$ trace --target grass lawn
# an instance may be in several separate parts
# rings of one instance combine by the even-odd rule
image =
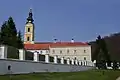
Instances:
[[[91,70],[89,71],[75,72],[66,73],[68,72],[64,73],[37,73],[33,74],[21,75],[12,75],[12,80],[116,80],[117,77],[120,76],[120,71],[106,70],[105,69],[103,74],[103,70]],[[0,80],[10,80],[8,76],[0,76]]]

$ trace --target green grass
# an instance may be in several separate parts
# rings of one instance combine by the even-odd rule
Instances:
[[[116,78],[120,76],[120,71],[106,70],[104,70],[104,74],[102,69],[102,71],[100,70],[92,70],[90,71],[86,71],[78,72],[74,72],[66,73],[68,72],[64,73],[38,73],[23,75],[12,75],[12,80],[116,80]],[[9,77],[10,76],[0,76],[0,80],[10,80]]]

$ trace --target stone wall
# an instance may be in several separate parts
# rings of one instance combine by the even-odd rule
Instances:
[[[95,68],[92,66],[80,66],[74,65],[56,64],[52,63],[38,62],[30,61],[12,60],[8,59],[10,60],[6,59],[0,59],[0,75],[9,74],[7,73],[11,72],[13,74],[29,73],[38,72],[71,72],[80,71],[89,70]],[[11,67],[11,68],[9,72],[8,68],[9,64]]]

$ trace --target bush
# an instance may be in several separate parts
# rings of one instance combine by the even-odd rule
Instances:
[[[113,67],[111,67],[115,70],[119,68],[119,64],[118,66],[117,61],[113,61]]]
[[[111,67],[111,61],[108,61],[107,64],[108,67]]]
[[[102,60],[101,61],[97,61],[96,65],[98,68],[99,69],[107,69],[106,65],[106,61]]]

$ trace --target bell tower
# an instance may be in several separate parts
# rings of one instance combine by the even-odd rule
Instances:
[[[27,19],[26,25],[25,26],[24,39],[24,44],[34,44],[34,25],[33,20],[34,22],[33,18],[32,9],[30,9],[28,18]]]

